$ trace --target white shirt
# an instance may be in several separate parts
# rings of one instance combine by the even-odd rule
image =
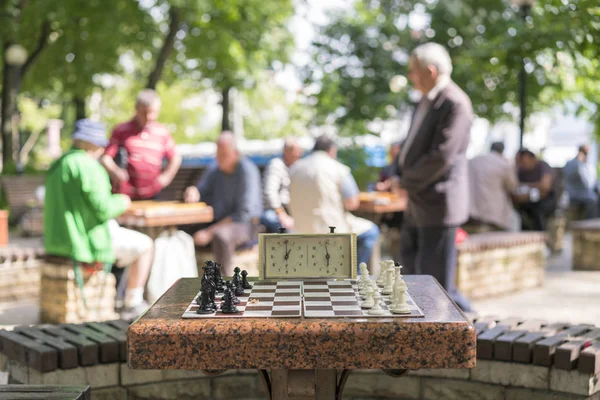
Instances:
[[[402,147],[399,159],[400,165],[403,165],[409,149],[413,141],[431,107],[432,103],[439,94],[450,82],[450,76],[440,76],[436,84],[427,94],[423,96],[418,105],[405,141]]]

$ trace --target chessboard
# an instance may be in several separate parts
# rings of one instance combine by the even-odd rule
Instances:
[[[411,312],[406,314],[396,314],[391,312],[389,307],[391,300],[389,295],[382,295],[381,309],[385,312],[381,315],[370,315],[367,309],[360,308],[360,305],[363,300],[358,291],[358,285],[356,280],[343,280],[338,281],[332,280],[322,281],[303,281],[304,304],[303,309],[305,318],[329,318],[352,317],[384,318],[388,317],[401,318],[406,318],[425,317],[422,311],[408,292],[406,292],[407,302]],[[380,293],[382,288],[378,287]]]
[[[302,281],[282,281],[276,282],[264,281],[252,282],[252,288],[244,290],[244,296],[237,296],[240,302],[237,306],[239,313],[225,314],[220,311],[220,305],[223,294],[218,294],[215,298],[215,303],[217,306],[217,311],[210,314],[197,314],[196,311],[199,307],[197,300],[200,295],[200,291],[186,309],[182,317],[186,319],[211,318],[254,318],[258,317],[262,318],[277,317],[277,318],[300,317],[302,312],[301,297]]]

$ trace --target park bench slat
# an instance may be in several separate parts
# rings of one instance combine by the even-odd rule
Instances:
[[[547,321],[543,320],[539,320],[531,320],[525,321],[496,339],[494,345],[493,356],[495,360],[508,361],[512,361],[513,346],[514,342],[519,338],[529,333],[539,331],[543,326],[547,324]]]
[[[31,400],[38,399],[42,400],[46,399],[59,400],[57,399],[72,400],[91,400],[91,393],[90,386],[74,386],[40,385],[32,385],[12,384],[10,385],[0,385],[0,400],[20,400],[24,399]]]
[[[81,325],[66,324],[60,326],[64,328],[64,329],[87,338],[91,341],[98,343],[99,351],[99,359],[101,363],[108,363],[117,362],[119,359],[119,343],[114,339],[105,334]]]
[[[560,369],[569,370],[575,369],[581,352],[584,348],[589,346],[594,341],[600,338],[600,329],[596,328],[580,336],[561,344],[556,350],[555,357],[555,366]]]
[[[512,347],[512,361],[523,363],[531,363],[533,358],[533,348],[537,342],[547,337],[555,335],[558,332],[569,327],[569,323],[559,323],[561,322],[548,325],[544,327],[537,332],[532,332],[516,339]]]
[[[591,374],[595,376],[600,373],[600,341],[593,342],[589,347],[582,350],[579,357],[578,366],[578,371],[582,373]]]
[[[60,338],[65,341],[71,344],[78,348],[79,364],[83,366],[95,365],[99,363],[99,347],[97,343],[88,339],[84,336],[70,332],[60,327],[49,326],[42,329],[47,333]]]
[[[533,350],[533,363],[537,365],[547,366],[551,366],[553,362],[553,358],[557,347],[566,341],[569,337],[582,335],[595,327],[593,325],[585,324],[580,324],[561,331],[552,336],[545,338],[535,343]]]
[[[106,324],[120,330],[124,332],[126,332],[129,327],[130,324],[125,321],[121,320],[110,320],[112,321],[107,321],[103,323]]]
[[[126,332],[108,324],[95,322],[85,323],[90,328],[100,332],[112,338],[118,342],[119,348],[119,355],[120,361],[127,362],[127,341]]]
[[[15,330],[31,338],[39,341],[48,346],[57,350],[59,367],[62,369],[69,369],[77,367],[79,365],[77,348],[71,344],[61,339],[48,334],[35,327],[20,327]]]
[[[0,333],[0,339],[3,344],[3,353],[10,359],[15,360],[36,370],[42,372],[48,372],[56,370],[58,366],[58,358],[57,351],[50,347],[40,343],[16,332],[11,332],[3,330]]]
[[[510,330],[514,329],[520,324],[524,322],[523,318],[517,317],[506,317],[508,318],[503,318],[499,320],[497,320],[497,322],[496,326],[504,327]]]
[[[505,325],[500,325],[485,331],[479,334],[477,338],[477,357],[481,359],[492,359],[493,355],[494,343],[496,339],[511,329]]]

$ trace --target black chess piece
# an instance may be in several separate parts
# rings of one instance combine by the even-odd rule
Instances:
[[[226,281],[226,290],[230,290],[231,291],[233,300],[232,299],[233,304],[238,304],[241,302],[237,297],[235,293],[235,288],[232,281],[228,281],[227,283]]]
[[[248,273],[246,270],[242,270],[241,273],[242,278],[241,283],[241,287],[242,285],[243,289],[251,289],[252,287],[252,285],[248,282],[247,277]]]
[[[221,274],[221,264],[215,263],[215,268],[214,266],[215,274],[215,279],[216,289],[217,293],[223,293],[225,289],[224,281]]]
[[[204,279],[202,283],[202,289],[200,297],[198,302],[200,307],[196,310],[197,314],[211,314],[215,312],[214,303],[214,299],[211,300],[211,284],[214,285],[214,283],[209,279]]]
[[[232,278],[232,281],[235,287],[238,287],[240,284],[241,280],[240,273],[240,269],[239,267],[235,267],[234,270],[234,274]]]
[[[238,313],[239,311],[236,305],[233,300],[234,300],[234,294],[231,288],[227,287],[225,290],[220,309],[221,309],[221,312],[225,314],[229,314]]]
[[[214,262],[208,260],[203,268],[204,272],[201,282],[202,284],[202,292],[207,291],[207,295],[209,296],[209,301],[213,310],[216,310],[217,307],[215,303],[216,288],[215,275],[215,269]]]

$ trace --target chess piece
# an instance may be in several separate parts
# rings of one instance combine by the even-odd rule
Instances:
[[[369,315],[382,315],[386,312],[382,309],[381,304],[381,299],[382,299],[381,295],[378,291],[374,293],[373,298],[374,304],[373,306],[368,312]]]
[[[386,261],[380,261],[380,267],[379,274],[376,280],[377,285],[378,285],[382,286],[384,283],[386,267]]]
[[[396,268],[396,281],[394,285],[394,293],[395,303],[393,307],[394,308],[390,307],[393,313],[400,314],[410,314],[410,308],[407,302],[407,298],[406,293],[408,288],[404,280],[402,279],[401,270],[402,267],[398,265]]]
[[[360,304],[361,308],[365,308],[369,309],[373,307],[374,306],[373,289],[369,286],[365,291],[366,297],[365,301],[364,301]]]
[[[234,274],[232,278],[232,281],[235,287],[239,286],[241,281],[240,272],[241,271],[239,267],[235,267],[234,270]]]
[[[221,273],[221,264],[215,263],[214,272],[215,270],[215,281],[217,293],[223,293],[225,288],[225,283]]]
[[[248,273],[246,270],[242,270],[241,273],[242,278],[241,283],[241,287],[242,285],[243,289],[252,289],[252,285],[248,282],[247,277]]]
[[[215,298],[216,294],[215,269],[215,264],[211,261],[207,261],[203,267],[204,273],[201,280],[202,290],[203,293],[206,290],[211,305],[213,310],[216,310]]]
[[[241,302],[237,297],[235,293],[235,286],[234,286],[232,281],[228,281],[224,284],[226,285],[226,290],[230,290],[232,294],[232,303],[234,304],[238,304]]]
[[[231,288],[227,287],[225,290],[221,305],[221,312],[225,314],[229,314],[238,313],[238,309],[233,300],[234,296],[234,294]]]
[[[385,285],[382,291],[382,293],[387,295],[392,294],[393,289],[394,277],[394,270],[392,269],[387,269],[386,274],[386,280]]]
[[[196,310],[197,314],[209,314],[214,313],[216,308],[213,308],[215,300],[211,301],[211,284],[214,285],[214,282],[210,279],[203,279],[202,285],[202,289],[199,301],[198,302],[200,307]]]

